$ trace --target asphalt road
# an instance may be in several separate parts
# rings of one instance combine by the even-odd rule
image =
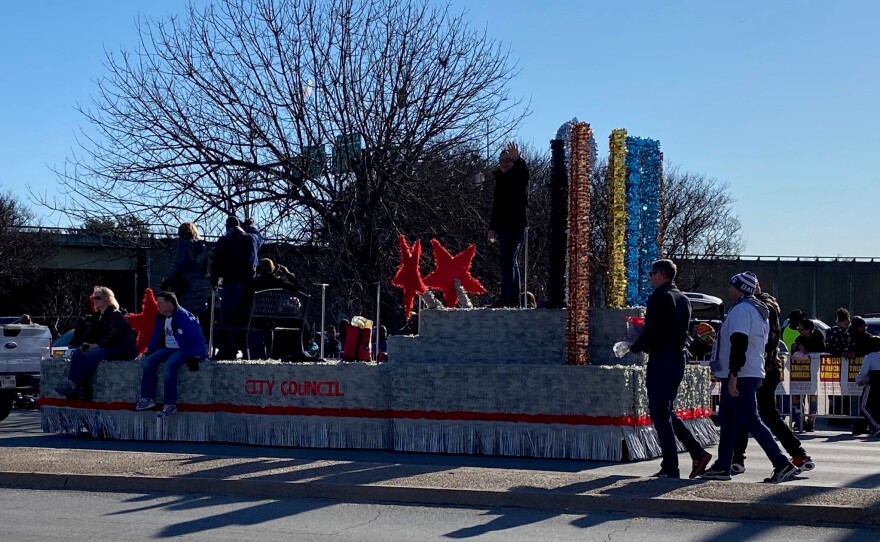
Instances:
[[[723,541],[867,541],[880,539],[880,530],[806,526],[757,521],[750,522],[689,520],[666,518],[636,518],[618,514],[572,514],[514,508],[487,509],[343,503],[316,499],[247,499],[219,496],[69,492],[65,491],[0,490],[0,541],[31,542],[56,540],[68,542],[130,541],[171,539],[185,541],[275,542],[279,540],[316,542],[325,541],[389,542],[394,541],[470,540],[515,542],[554,541],[619,541],[650,540],[654,542]]]

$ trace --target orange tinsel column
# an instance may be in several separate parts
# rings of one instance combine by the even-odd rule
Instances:
[[[572,125],[570,135],[568,237],[568,304],[566,338],[566,363],[580,365],[589,363],[589,302],[590,292],[589,269],[590,237],[590,180],[593,168],[591,152],[593,137],[589,124],[581,122]]]

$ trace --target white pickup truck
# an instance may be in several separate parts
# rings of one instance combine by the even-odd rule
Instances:
[[[9,415],[16,397],[20,393],[35,395],[39,393],[41,359],[49,356],[52,343],[51,331],[45,326],[33,324],[2,323],[2,339],[0,339],[0,422]]]

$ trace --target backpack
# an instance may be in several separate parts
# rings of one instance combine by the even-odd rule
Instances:
[[[756,297],[768,310],[769,314],[768,318],[769,326],[768,340],[765,346],[764,359],[765,357],[765,370],[779,370],[783,365],[779,355],[779,342],[781,335],[780,319],[779,316],[781,310],[777,300],[770,294],[763,292]]]

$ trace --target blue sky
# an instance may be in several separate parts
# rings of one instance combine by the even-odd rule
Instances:
[[[560,124],[574,116],[592,124],[602,154],[607,153],[607,138],[612,128],[626,128],[630,134],[659,139],[668,162],[730,182],[749,255],[880,256],[874,217],[880,191],[880,169],[874,166],[879,147],[880,39],[875,27],[880,18],[880,2],[867,0],[740,2],[670,1],[454,1],[452,6],[468,9],[469,20],[509,46],[522,71],[512,85],[512,93],[530,99],[532,114],[521,126],[519,137],[544,148]],[[93,80],[103,74],[103,53],[135,44],[137,14],[158,18],[184,10],[182,0],[55,2],[0,2],[0,187],[27,199],[27,186],[52,193],[56,184],[50,165],[61,165],[75,144],[74,135],[83,122],[74,105],[88,102],[95,88]]]

